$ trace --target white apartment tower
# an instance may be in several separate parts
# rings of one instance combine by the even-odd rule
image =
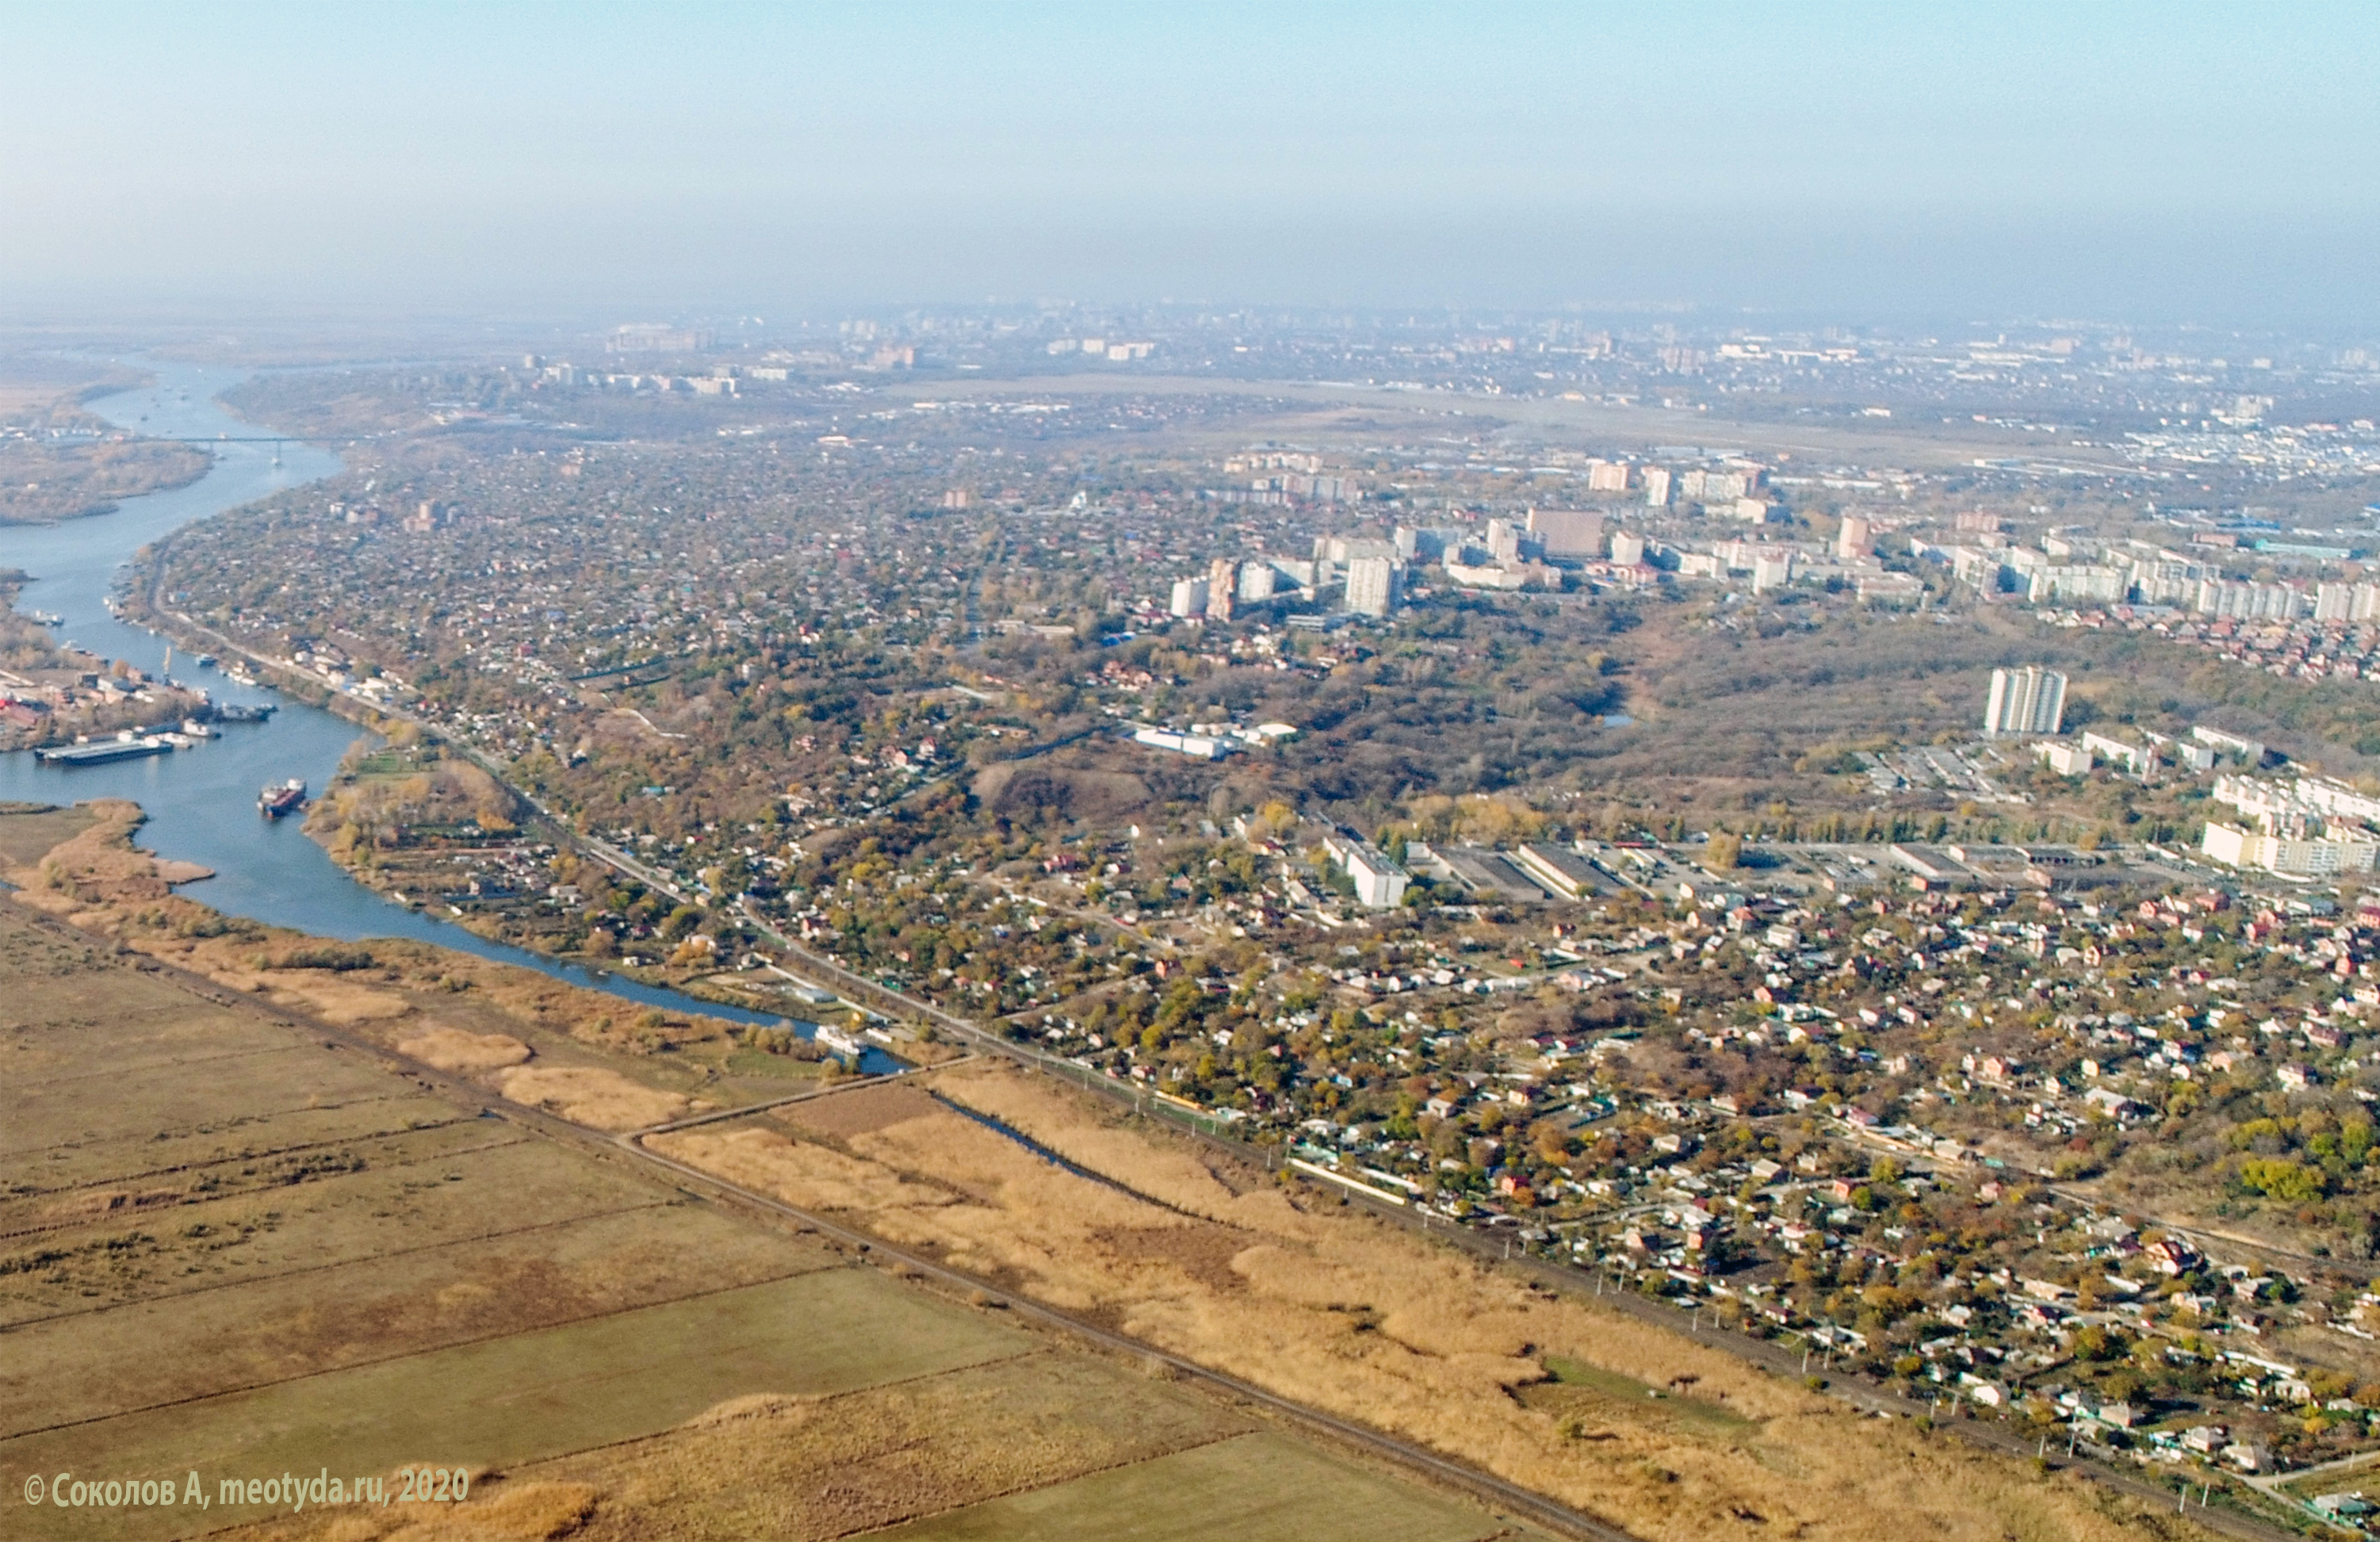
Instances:
[[[2064,699],[2068,682],[2064,674],[2038,666],[2025,666],[2020,670],[1994,670],[1987,699],[1985,728],[1986,736],[1995,738],[2037,735],[2054,735],[2061,730]]]
[[[1358,557],[1349,563],[1346,584],[1346,608],[1349,613],[1385,618],[1394,613],[1402,600],[1402,567],[1390,559],[1379,557]]]

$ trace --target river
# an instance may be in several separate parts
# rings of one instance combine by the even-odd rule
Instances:
[[[92,400],[87,410],[137,434],[226,441],[214,446],[212,469],[188,486],[125,500],[114,513],[38,527],[0,526],[0,565],[32,575],[18,599],[21,609],[64,617],[56,635],[99,655],[207,689],[218,703],[273,704],[278,710],[264,725],[222,724],[222,737],[172,754],[93,767],[64,768],[39,763],[30,751],[0,755],[0,800],[67,804],[102,796],[133,799],[149,814],[140,844],[156,854],[202,864],[218,875],[191,887],[191,895],[224,912],[343,941],[405,937],[509,963],[648,1006],[811,1031],[808,1023],[710,1002],[492,941],[396,904],[351,880],[292,819],[266,820],[255,809],[260,787],[296,777],[321,791],[359,733],[352,722],[261,685],[245,686],[178,651],[165,672],[166,638],[113,618],[105,602],[119,569],[140,547],[194,520],[336,473],[338,457],[313,445],[230,443],[269,431],[233,418],[214,399],[247,374],[140,359],[156,377],[154,385]],[[899,1062],[871,1047],[861,1058],[864,1071],[897,1070]]]

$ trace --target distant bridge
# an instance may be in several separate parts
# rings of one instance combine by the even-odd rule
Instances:
[[[237,436],[221,434],[212,436],[183,436],[134,433],[136,439],[201,445],[220,443],[269,443],[277,445],[289,443],[330,444],[345,444],[356,442],[358,435],[311,436],[292,434]]]

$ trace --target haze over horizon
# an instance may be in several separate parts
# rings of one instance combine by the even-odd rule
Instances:
[[[556,311],[844,306],[1034,297],[1313,305],[1538,307],[1675,302],[1862,315],[2053,315],[2351,327],[2374,317],[2367,256],[2380,232],[2380,104],[2365,79],[2380,23],[2366,8],[1796,6],[1248,7],[163,7],[19,13],[0,67],[0,293],[6,320],[292,310]]]

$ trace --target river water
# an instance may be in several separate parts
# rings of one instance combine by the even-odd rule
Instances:
[[[200,863],[218,875],[191,887],[190,894],[223,912],[340,940],[409,938],[527,967],[638,1003],[749,1023],[811,1026],[787,1018],[719,1005],[492,941],[396,904],[349,879],[301,829],[298,818],[267,820],[255,808],[260,787],[296,777],[319,793],[359,733],[354,723],[261,685],[245,686],[176,650],[168,674],[225,703],[273,704],[278,710],[267,724],[220,724],[222,737],[166,755],[93,767],[65,768],[39,763],[30,752],[0,754],[0,799],[65,804],[98,797],[131,798],[149,814],[140,843],[157,855]],[[213,468],[189,486],[126,500],[115,513],[43,527],[0,527],[0,566],[30,573],[19,608],[64,617],[56,635],[106,659],[122,659],[152,674],[164,671],[166,638],[112,618],[104,603],[120,566],[143,545],[189,522],[337,472],[337,456],[311,445],[228,443],[267,431],[227,414],[213,399],[245,373],[140,360],[157,378],[153,386],[93,400],[87,409],[116,426],[148,435],[215,440]],[[865,1071],[893,1070],[900,1063],[872,1048],[861,1059]]]

